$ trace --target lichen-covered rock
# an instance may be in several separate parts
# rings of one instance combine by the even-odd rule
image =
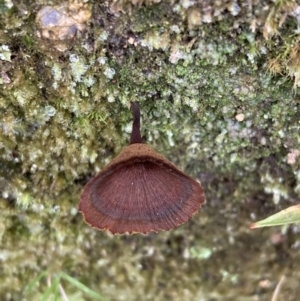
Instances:
[[[40,300],[47,287],[44,277],[30,293],[22,294],[22,289],[44,270],[49,282],[54,283],[59,271],[64,271],[111,300],[237,300],[270,300],[278,280],[284,273],[288,279],[281,288],[280,300],[293,301],[300,292],[298,263],[300,259],[299,226],[294,224],[288,228],[250,231],[248,227],[251,223],[299,201],[300,186],[299,61],[299,28],[298,4],[294,1],[212,1],[105,1],[66,1],[6,1],[0,7],[0,244],[0,300]],[[148,143],[193,177],[200,180],[205,190],[207,202],[200,214],[174,231],[154,235],[127,237],[111,237],[86,227],[77,211],[80,192],[89,178],[98,172],[128,143],[131,120],[129,103],[138,100],[142,109],[142,135]],[[71,299],[79,291],[62,279],[61,285]],[[61,43],[63,52],[54,48]],[[76,298],[88,299],[85,294]],[[43,14],[37,12],[47,7]],[[66,26],[61,26],[60,17]]]

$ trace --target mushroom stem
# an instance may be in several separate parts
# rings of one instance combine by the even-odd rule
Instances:
[[[130,144],[141,143],[142,143],[142,141],[140,131],[140,111],[138,102],[132,102],[131,107],[132,112],[133,116],[133,122],[132,131],[131,135]]]

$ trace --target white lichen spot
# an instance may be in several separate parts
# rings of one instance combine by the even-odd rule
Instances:
[[[175,144],[173,137],[173,132],[170,130],[168,130],[167,133],[168,141],[170,146],[173,147]]]
[[[71,54],[69,59],[71,63],[71,68],[72,74],[74,78],[75,82],[81,82],[82,80],[82,76],[85,74],[89,67],[89,65],[86,65],[82,58],[81,58],[74,54]]]
[[[260,140],[260,142],[262,145],[266,145],[267,141],[268,140],[264,137],[263,136]]]
[[[238,69],[237,67],[230,67],[229,70],[228,69],[230,75],[235,75],[237,73]]]
[[[60,66],[57,64],[55,62],[51,70],[52,72],[53,77],[55,81],[60,81],[62,78],[62,72]]]
[[[282,130],[280,130],[279,129],[278,134],[280,138],[284,138],[286,136],[284,131]]]
[[[170,28],[170,30],[178,34],[180,33],[180,29],[178,25],[172,25]]]
[[[77,207],[72,207],[70,211],[70,213],[73,217],[74,216],[78,213],[78,211]]]
[[[178,49],[175,48],[174,50],[172,47],[171,53],[169,57],[169,61],[173,64],[176,64],[179,60],[184,58],[184,56],[183,52]]]
[[[48,119],[49,117],[49,120],[51,116],[52,117],[56,114],[56,110],[53,106],[47,105],[46,107],[45,105],[44,112]]]
[[[273,195],[273,200],[274,204],[278,204],[281,198],[287,199],[288,197],[288,193],[286,187],[285,188],[282,184],[282,178],[274,178],[271,174],[267,173],[263,176],[262,177],[261,182],[264,183],[265,187],[264,188],[265,192]]]
[[[256,56],[256,53],[252,52],[248,52],[247,55],[248,59],[250,62],[250,63],[254,64],[255,60],[254,60]]]
[[[195,1],[193,0],[181,0],[180,2],[182,7],[186,9],[195,4]]]
[[[279,205],[278,204],[280,201],[281,197],[287,198],[287,192],[280,189],[276,187],[267,187],[269,186],[265,187],[265,189],[264,189],[266,193],[273,194],[273,201],[275,205]]]
[[[94,77],[90,75],[89,75],[85,77],[84,77],[83,81],[86,86],[89,87],[93,86],[96,81]]]
[[[32,173],[35,173],[37,169],[37,165],[35,164],[33,164],[30,169],[31,174]]]
[[[115,70],[112,68],[106,67],[104,70],[103,74],[109,79],[112,79],[113,78],[115,74]]]
[[[70,82],[69,86],[69,90],[70,90],[72,94],[75,94],[76,90],[75,91],[76,83],[77,82],[72,82],[74,81]]]
[[[230,155],[230,163],[233,163],[237,161],[238,157],[237,153],[234,153]]]
[[[189,251],[192,258],[195,258],[204,260],[210,258],[212,255],[212,250],[210,248],[204,247],[191,247]]]
[[[45,208],[43,204],[38,204],[34,203],[33,205],[32,203],[31,210],[36,213],[41,213]]]
[[[224,140],[227,133],[227,130],[225,129],[223,129],[221,133],[217,136],[215,141],[216,141],[217,144],[222,144]]]
[[[108,32],[104,31],[100,34],[100,35],[98,39],[100,40],[98,41],[106,41],[107,40],[109,35]]]
[[[182,8],[180,4],[178,3],[179,4],[174,4],[172,8],[172,11],[177,14],[180,14],[182,10]]]
[[[0,48],[0,60],[9,61],[10,63],[11,59],[11,53],[9,47],[6,45],[1,45]]]
[[[197,100],[195,99],[188,98],[186,97],[183,102],[190,107],[191,107],[191,108],[193,112],[197,112],[199,107],[199,104]]]
[[[7,261],[12,255],[12,252],[7,250],[1,250],[0,253],[0,261],[3,262]]]
[[[18,133],[19,131],[19,126],[21,123],[21,119],[16,118],[11,114],[5,114],[7,115],[3,115],[1,120],[0,121],[0,129],[2,128],[3,133],[8,136],[12,136]]]
[[[212,8],[210,7],[208,7],[203,10],[203,15],[202,19],[203,23],[211,23],[212,21]]]
[[[58,87],[58,80],[59,82],[62,78],[62,72],[60,66],[57,64],[55,62],[51,69],[54,81],[52,85],[52,87],[56,90]]]
[[[25,93],[22,91],[17,91],[19,92],[14,92],[13,95],[14,95],[16,100],[19,105],[23,107],[24,106],[26,105],[28,101],[27,100]]]
[[[94,164],[98,156],[97,152],[93,151],[89,154],[89,160],[91,164]]]
[[[36,160],[44,155],[42,151],[43,150],[37,149],[32,151],[31,151],[29,155],[29,161],[31,162],[35,162]]]
[[[99,57],[97,60],[100,65],[102,65],[106,64],[106,63],[108,59],[107,57]]]
[[[108,102],[113,103],[111,102],[115,102],[115,97],[113,95],[109,95],[107,98]]]
[[[57,90],[58,88],[58,83],[57,82],[53,82],[52,86],[54,90]]]
[[[211,43],[210,44],[206,44],[203,40],[199,41],[198,46],[193,52],[203,59],[210,61],[213,65],[217,65],[219,62],[221,58],[221,55],[218,50],[216,45]]]
[[[12,1],[10,0],[5,0],[5,6],[9,9],[11,9],[13,6],[14,5]]]
[[[88,162],[89,156],[88,150],[87,146],[83,145],[81,148],[81,156],[80,154],[81,160],[79,161],[84,162]]]
[[[239,13],[241,9],[237,2],[235,1],[233,1],[233,3],[232,1],[228,7],[228,9],[233,16],[237,16]]]
[[[127,133],[131,133],[132,129],[132,125],[131,122],[129,123],[125,126],[124,131]]]
[[[9,192],[7,191],[2,191],[2,196],[5,200],[6,199],[9,197]]]

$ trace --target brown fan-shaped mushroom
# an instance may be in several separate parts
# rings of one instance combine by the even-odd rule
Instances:
[[[163,156],[147,145],[142,143],[140,132],[140,114],[138,102],[133,102],[132,107],[134,119],[131,137],[130,145],[126,147],[99,173],[86,184],[80,198],[79,210],[83,215],[86,222],[93,227],[102,230],[107,230],[114,234],[135,233],[146,233],[152,231],[169,230],[184,223],[195,214],[205,201],[204,191],[200,184],[185,174]]]

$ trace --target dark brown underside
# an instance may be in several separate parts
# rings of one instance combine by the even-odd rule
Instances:
[[[121,164],[109,170],[105,170],[101,172],[87,184],[82,193],[78,211],[82,212],[87,223],[96,228],[108,230],[113,233],[146,233],[151,231],[168,230],[176,227],[187,221],[191,216],[195,214],[205,200],[203,190],[200,184],[175,168],[173,164],[144,158],[138,158],[130,161],[134,163]]]

